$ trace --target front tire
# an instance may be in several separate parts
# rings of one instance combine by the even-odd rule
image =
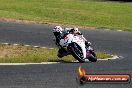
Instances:
[[[85,59],[84,59],[81,47],[77,44],[75,43],[73,43],[69,45],[70,53],[71,51],[72,56],[76,59],[81,63],[84,63],[85,61]]]

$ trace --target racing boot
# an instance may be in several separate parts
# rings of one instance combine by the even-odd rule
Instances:
[[[64,57],[64,56],[68,55],[67,51],[63,48],[60,48],[58,51],[57,57],[58,56],[60,58]]]

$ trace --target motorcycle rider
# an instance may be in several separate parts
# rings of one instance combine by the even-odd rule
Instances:
[[[66,55],[68,55],[68,52],[59,44],[60,40],[65,38],[65,36],[71,33],[72,34],[76,36],[76,35],[80,35],[81,37],[85,42],[86,47],[90,46],[92,44],[86,40],[83,36],[82,33],[77,29],[79,28],[66,28],[64,29],[60,26],[55,26],[53,30],[53,31],[55,38],[55,42],[56,44],[59,48],[57,56],[61,58]]]

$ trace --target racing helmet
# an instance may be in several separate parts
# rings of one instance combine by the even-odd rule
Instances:
[[[62,32],[64,29],[60,26],[55,26],[53,30],[53,32],[62,33]]]
[[[75,27],[74,30],[76,32],[80,31],[78,29],[78,28]]]

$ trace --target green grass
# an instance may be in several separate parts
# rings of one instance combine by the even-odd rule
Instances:
[[[0,0],[0,17],[3,18],[13,18],[23,20],[32,20],[37,22],[46,23],[52,22],[55,23],[66,24],[83,26],[87,26],[101,28],[109,28],[113,29],[113,28],[117,29],[128,30],[132,30],[132,3],[128,3],[112,2],[96,0],[97,1],[93,0]]]
[[[56,54],[57,54],[57,49],[55,48],[52,49],[48,48],[34,48],[30,46],[26,47],[28,46],[17,45],[19,46],[8,45],[0,44],[0,63],[32,63],[47,62],[70,62],[75,60],[72,56],[68,55],[70,56],[66,56],[62,58],[58,58]],[[106,53],[101,52],[97,52],[97,57],[100,58],[107,58],[111,57],[111,55]]]

